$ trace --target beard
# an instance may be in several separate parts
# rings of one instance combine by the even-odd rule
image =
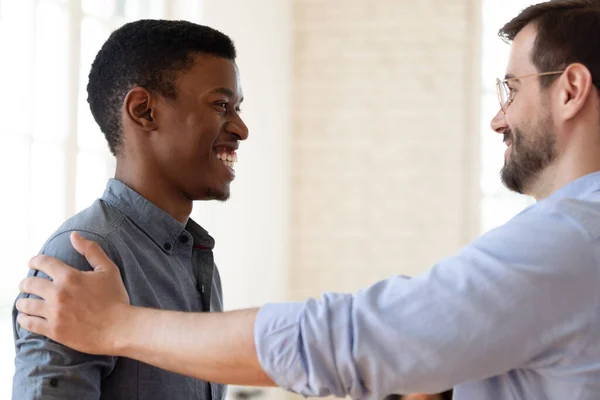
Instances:
[[[505,140],[511,140],[511,148],[510,152],[505,160],[505,164],[501,171],[501,179],[504,185],[510,190],[524,195],[530,187],[531,188],[542,171],[555,161],[558,155],[556,148],[556,136],[551,127],[551,119],[547,117],[536,127],[531,128],[526,133],[517,128],[513,130],[507,129],[504,134]]]

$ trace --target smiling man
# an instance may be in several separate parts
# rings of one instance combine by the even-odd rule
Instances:
[[[89,74],[88,101],[93,115],[117,160],[115,178],[108,182],[104,195],[87,209],[65,222],[43,246],[41,253],[56,257],[83,271],[91,269],[89,263],[75,251],[69,241],[70,232],[77,231],[98,243],[118,264],[132,304],[168,310],[204,312],[223,310],[220,278],[213,260],[214,241],[205,230],[189,218],[194,200],[225,200],[229,197],[239,141],[247,139],[248,131],[239,114],[242,97],[234,45],[227,36],[210,28],[183,21],[142,20],[124,25],[110,36],[97,55]],[[25,330],[15,320],[16,368],[13,385],[13,399],[112,399],[186,399],[221,400],[224,395],[224,386],[182,376],[124,357],[100,357],[78,352]]]

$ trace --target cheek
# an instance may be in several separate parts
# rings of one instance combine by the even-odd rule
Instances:
[[[520,113],[518,108],[513,108],[514,103],[507,109],[505,114],[504,116],[505,122],[509,129],[513,130],[516,125],[517,125],[519,120],[520,120]]]
[[[508,108],[507,111],[507,122],[514,124],[521,124],[525,121],[535,119],[538,114],[539,99],[533,98],[531,94],[524,88],[516,93],[514,100]]]
[[[165,129],[168,129],[167,139],[171,154],[170,157],[175,159],[174,162],[181,164],[183,168],[192,168],[197,171],[200,168],[206,168],[207,164],[217,161],[213,148],[221,130],[218,117],[214,111],[209,109],[208,110],[199,106],[185,108],[173,109]]]
[[[181,134],[194,131],[198,126],[202,126],[202,122],[198,110],[194,107],[190,106],[190,101],[180,98],[178,102],[169,109],[164,115],[165,129],[174,134]]]
[[[179,155],[185,158],[196,158],[205,157],[212,153],[212,149],[214,138],[206,128],[205,124],[192,114],[182,119],[179,123],[173,124],[172,129],[170,133],[172,145],[176,147]]]
[[[221,165],[221,161],[217,159],[216,155],[213,148],[214,145],[213,140],[206,132],[198,132],[198,133],[188,138],[187,142],[182,141],[180,147],[180,153],[182,158],[189,169],[194,171],[196,174],[200,171],[206,171],[209,175],[214,174],[215,169]]]
[[[506,114],[506,123],[513,137],[513,142],[518,144],[528,140],[527,138],[531,132],[536,130],[535,128],[538,123],[535,112],[530,105],[526,107],[520,108],[516,107]]]

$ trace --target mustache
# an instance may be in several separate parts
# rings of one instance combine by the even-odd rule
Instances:
[[[513,134],[511,130],[510,129],[506,129],[503,133],[503,142],[514,139],[513,138]]]

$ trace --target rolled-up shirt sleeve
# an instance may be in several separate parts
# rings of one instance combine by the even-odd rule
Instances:
[[[318,300],[313,299],[300,303],[267,304],[260,309],[255,326],[256,350],[263,370],[282,388],[307,396],[346,396],[379,400],[391,393],[440,392],[464,382],[491,377],[535,362],[539,367],[556,361],[565,342],[575,346],[585,340],[572,340],[585,331],[597,306],[599,276],[591,238],[577,222],[558,212],[535,208],[521,214],[506,225],[483,236],[453,257],[443,260],[425,273],[410,279],[400,276],[391,277],[353,294],[327,293]]]
[[[13,323],[16,353],[12,400],[56,400],[60,399],[95,400],[101,398],[101,382],[114,368],[116,361],[115,357],[92,355],[79,352],[69,348],[40,335],[29,332],[20,326],[16,320],[19,312],[13,308]],[[69,236],[70,232],[65,232],[56,236],[47,242],[40,253],[55,257],[77,269],[84,271],[90,271],[91,267],[85,258],[75,251],[70,242]],[[79,233],[86,238],[98,242],[105,252],[110,255],[106,242],[99,236],[86,232]],[[50,279],[47,275],[39,271],[30,271],[29,275],[33,275]],[[18,297],[26,297],[30,296],[22,294]]]

